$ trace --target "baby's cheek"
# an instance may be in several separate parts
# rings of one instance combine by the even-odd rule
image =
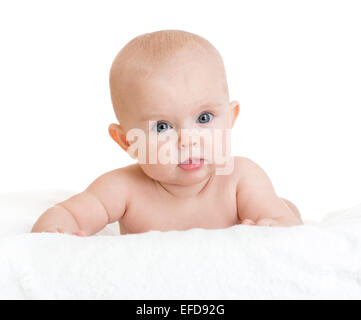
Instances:
[[[216,129],[214,132],[213,141],[212,145],[213,149],[214,160],[217,164],[217,161],[225,159],[229,157],[231,153],[230,146],[231,148],[231,141],[230,130],[228,129]]]
[[[158,148],[159,148],[157,141],[157,140],[147,138],[147,147],[148,163],[153,164],[155,164],[157,161]]]
[[[163,164],[161,165],[169,164],[178,163],[178,159],[177,138],[172,134],[170,133],[160,134],[161,135],[149,136],[147,138],[147,144],[146,148],[147,156],[147,163],[152,164]]]
[[[178,144],[174,141],[170,140],[171,141],[161,142],[158,145],[158,159],[160,164],[178,164],[179,156],[177,145]]]

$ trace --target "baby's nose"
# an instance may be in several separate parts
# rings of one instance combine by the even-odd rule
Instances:
[[[178,146],[180,148],[185,148],[194,147],[198,145],[200,141],[199,142],[200,137],[198,133],[198,132],[191,131],[193,132],[182,131],[180,137],[179,135]]]

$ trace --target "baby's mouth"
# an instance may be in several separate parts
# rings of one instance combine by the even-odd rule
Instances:
[[[189,158],[177,165],[179,167],[185,171],[191,171],[199,169],[203,166],[204,162],[204,159],[200,158]]]
[[[189,158],[184,161],[179,164],[198,164],[202,161],[200,160],[205,160],[201,158]]]

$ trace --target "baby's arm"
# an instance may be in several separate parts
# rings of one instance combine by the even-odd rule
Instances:
[[[237,200],[238,216],[241,221],[247,220],[253,221],[256,225],[271,226],[287,226],[304,224],[296,215],[285,203],[282,199],[277,196],[270,180],[264,170],[251,160],[246,158],[242,158],[241,169],[242,174],[237,187]],[[249,225],[253,223],[245,223]]]
[[[126,178],[122,173],[120,168],[107,173],[99,177],[82,192],[73,196],[66,200],[55,205],[47,210],[41,215],[32,228],[31,232],[59,232],[80,235],[91,235],[96,233],[103,229],[108,224],[117,221],[122,217],[125,211],[127,198],[127,189]]]

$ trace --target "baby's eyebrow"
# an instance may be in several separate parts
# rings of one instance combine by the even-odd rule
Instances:
[[[142,121],[147,121],[151,119],[164,119],[168,116],[164,114],[148,114],[150,115],[146,115],[142,117],[141,118]],[[169,114],[168,115],[169,117]]]
[[[222,103],[205,103],[207,104],[203,104],[198,107],[198,110],[200,110],[208,108],[214,108],[212,107],[218,108],[222,106],[224,104]]]
[[[202,110],[214,108],[219,108],[224,104],[222,103],[216,103],[208,102],[210,103],[205,103],[201,104],[198,108],[194,109],[197,113],[197,111],[199,112]],[[159,114],[154,113],[154,114],[145,115],[145,116],[141,118],[141,120],[146,121],[153,118],[154,119],[165,119],[170,114],[163,114],[159,113]]]

